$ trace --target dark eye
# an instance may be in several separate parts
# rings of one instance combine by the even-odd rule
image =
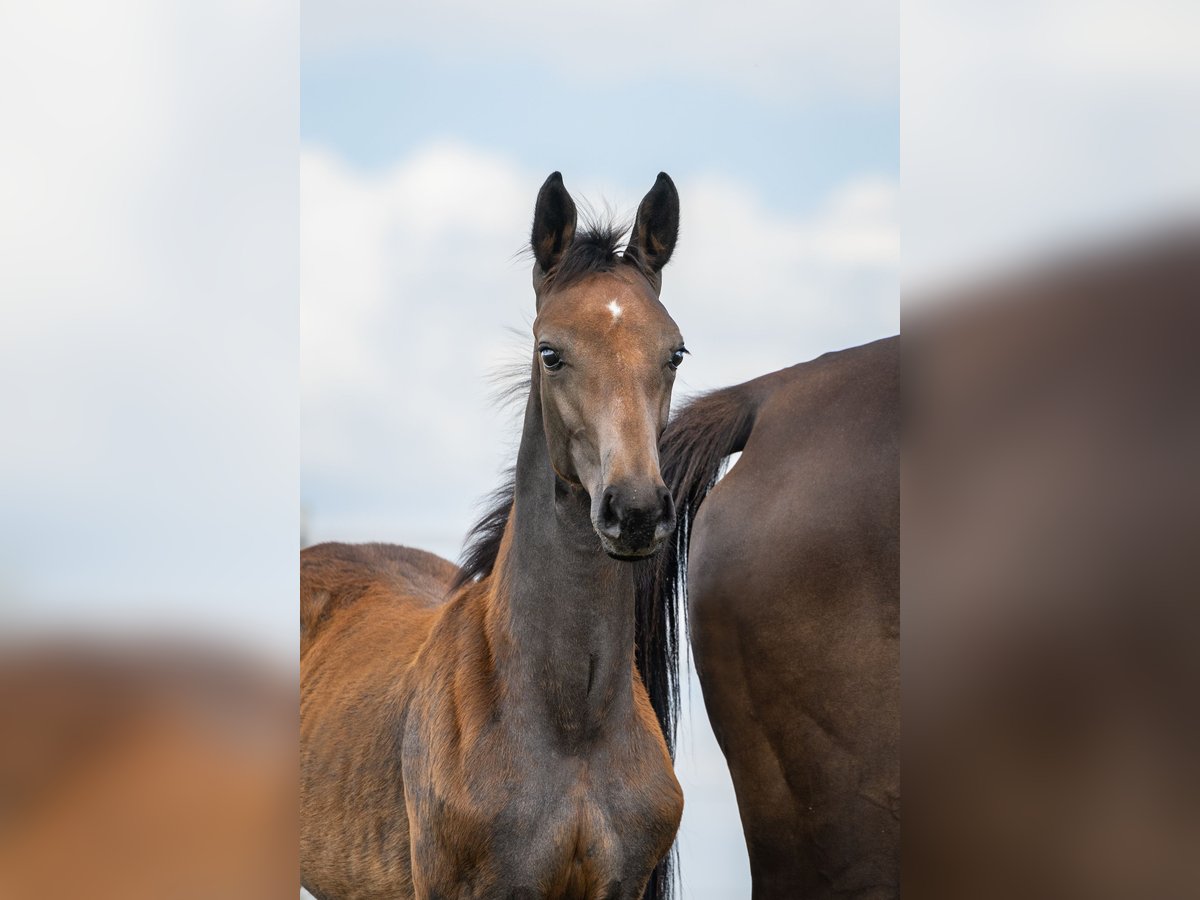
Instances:
[[[542,361],[546,369],[552,371],[558,370],[564,365],[561,357],[557,351],[549,347],[541,347],[539,351]]]
[[[673,352],[669,364],[672,369],[678,369],[682,363],[685,355],[689,352],[686,348],[681,348]]]

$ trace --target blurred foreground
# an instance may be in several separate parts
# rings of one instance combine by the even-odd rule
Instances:
[[[953,294],[953,304],[930,302],[904,319],[905,410],[902,562],[905,822],[904,881],[908,896],[957,898],[1181,898],[1200,895],[1200,545],[1200,229],[1191,228],[1097,251]]]
[[[255,664],[191,646],[3,647],[0,664],[0,896],[33,900],[215,898],[254,900],[295,895],[297,860],[297,716],[294,684]]]

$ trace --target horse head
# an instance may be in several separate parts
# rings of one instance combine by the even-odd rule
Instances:
[[[678,233],[679,198],[672,180],[663,172],[641,202],[625,248],[619,250],[622,228],[595,226],[577,235],[577,209],[558,172],[547,178],[538,195],[532,232],[536,302],[534,380],[541,397],[549,460],[558,477],[568,484],[582,487],[589,495],[591,522],[605,552],[622,560],[652,555],[675,530],[675,508],[659,470],[658,441],[668,417],[675,374],[686,353],[680,331],[660,301],[661,271],[672,255]]]

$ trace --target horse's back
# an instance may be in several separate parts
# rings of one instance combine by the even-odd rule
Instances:
[[[459,570],[449,561],[425,551],[398,545],[376,543],[360,544],[323,543],[301,551],[301,656],[305,653],[330,620],[341,611],[362,603],[388,605],[419,610],[440,604]]]
[[[305,811],[301,839],[301,864],[304,883],[320,897],[374,897],[373,885],[389,885],[390,895],[405,896],[410,888],[408,823],[404,817],[402,772],[396,745],[401,729],[402,698],[410,688],[410,670],[444,603],[458,568],[431,553],[400,546],[380,544],[323,544],[301,551],[301,802]]]
[[[758,409],[740,460],[703,501],[691,530],[688,578],[692,638],[709,714],[735,780],[758,896],[892,896],[898,893],[899,787],[899,427],[898,338],[825,356],[740,386]]]

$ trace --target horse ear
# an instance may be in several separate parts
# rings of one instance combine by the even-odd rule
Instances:
[[[665,172],[660,172],[654,185],[640,203],[625,255],[630,256],[651,275],[657,274],[670,259],[677,240],[679,223],[679,196],[673,181]]]
[[[536,203],[531,238],[531,245],[535,258],[543,273],[549,271],[560,259],[572,242],[575,234],[577,218],[576,206],[563,183],[561,174],[556,171],[547,178],[539,191]]]

